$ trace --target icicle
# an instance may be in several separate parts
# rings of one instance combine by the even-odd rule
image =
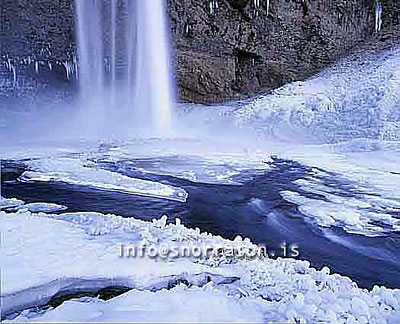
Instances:
[[[260,0],[253,0],[253,4],[256,10],[257,9],[260,7]]]
[[[13,65],[10,58],[7,56],[7,63],[9,71],[11,72],[12,70]]]
[[[67,78],[69,81],[69,76],[68,63],[66,62],[64,62],[62,63],[65,69]]]
[[[79,78],[79,70],[78,72],[79,67],[77,57],[75,54],[73,57],[73,70],[75,74],[76,79],[78,80]]]
[[[378,32],[381,30],[382,24],[382,5],[380,0],[375,0],[376,9],[375,20],[375,31]]]
[[[267,7],[266,5],[267,11],[267,17],[269,14],[270,0],[266,0],[267,2]]]
[[[253,0],[254,12],[255,17],[258,17],[259,16],[260,0]]]
[[[11,69],[13,74],[13,86],[16,87],[17,85],[17,77],[16,70],[15,66],[11,65]]]
[[[64,67],[65,67],[67,80],[70,80],[71,76],[71,75],[73,72],[73,64],[71,62],[67,61],[66,61],[62,63]]]
[[[219,8],[219,5],[218,0],[209,0],[209,4],[210,14],[214,14],[216,10],[220,9]]]

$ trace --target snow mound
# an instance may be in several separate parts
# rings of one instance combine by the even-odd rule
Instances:
[[[255,130],[259,136],[298,142],[309,142],[330,143],[344,141],[357,138],[365,138],[387,140],[398,140],[400,136],[400,115],[398,107],[400,100],[400,72],[398,68],[400,60],[400,49],[396,48],[380,54],[357,60],[350,58],[324,71],[318,75],[305,81],[292,83],[259,97],[235,112],[238,119],[238,124]]]
[[[13,198],[11,199],[7,199],[0,196],[0,211],[4,209],[12,208],[20,206],[24,204],[25,203],[21,200]]]
[[[2,312],[8,314],[26,308],[47,303],[54,294],[83,290],[87,291],[90,287],[98,289],[115,285],[143,289],[154,289],[166,287],[183,275],[186,281],[204,282],[216,275],[221,275],[222,271],[209,265],[194,262],[186,257],[169,262],[150,258],[120,258],[120,244],[131,245],[158,244],[162,242],[179,243],[201,240],[216,244],[225,241],[221,238],[215,238],[198,230],[187,230],[181,223],[166,225],[166,217],[149,223],[130,218],[126,219],[117,216],[92,213],[84,213],[52,215],[42,213],[36,214],[21,211],[17,213],[0,213],[1,232],[5,233],[4,246],[2,250],[2,283],[1,300],[3,307]],[[210,274],[199,278],[195,276],[206,272]],[[224,276],[230,272],[225,271]]]
[[[300,213],[309,218],[318,225],[322,227],[329,227],[334,226],[343,228],[347,233],[360,234],[367,236],[377,236],[400,230],[400,219],[398,215],[400,205],[399,201],[381,198],[382,197],[365,194],[361,188],[353,188],[348,184],[342,184],[343,188],[337,183],[328,185],[324,184],[323,178],[308,176],[307,178],[299,179],[295,181],[303,193],[288,191],[283,191],[280,193],[283,199],[298,206]],[[308,194],[316,195],[324,198],[311,198],[304,196]]]
[[[269,159],[267,154],[258,148],[250,149],[254,147],[247,143],[241,147],[238,142],[238,136],[233,137],[235,143],[230,143],[227,139],[214,137],[212,142],[205,140],[198,140],[185,138],[166,140],[138,140],[126,141],[116,148],[106,149],[99,153],[91,155],[101,163],[116,164],[118,167],[132,169],[136,171],[161,175],[167,175],[203,183],[237,185],[238,183],[233,178],[245,170],[264,170],[268,167],[262,162]],[[211,114],[219,109],[208,109],[207,114]],[[197,123],[203,116],[195,119]]]
[[[42,212],[46,213],[50,213],[59,211],[63,211],[67,209],[69,209],[65,206],[52,203],[28,203],[17,207],[16,210],[20,212],[23,211],[29,211],[35,213]]]
[[[133,290],[124,295],[109,301],[104,301],[96,299],[79,299],[66,302],[59,307],[39,317],[34,313],[27,311],[14,320],[19,322],[26,320],[45,322],[147,322],[155,323],[166,322],[172,323],[219,322],[253,322],[262,322],[263,318],[260,308],[256,302],[227,296],[224,292],[209,284],[202,288],[189,288],[184,285],[179,286],[170,290],[164,290],[157,292],[141,291]]]
[[[362,191],[370,196],[374,196],[397,206],[400,204],[400,193],[398,189],[400,184],[400,163],[398,163],[400,158],[399,143],[374,140],[363,140],[362,139],[331,145],[313,145],[294,147],[278,155],[281,157],[287,159],[296,161],[312,168],[327,175],[332,175],[346,181],[350,181],[358,191]]]
[[[38,160],[30,163],[30,168],[36,171],[26,171],[20,176],[20,181],[34,181],[47,182],[51,181],[62,182],[75,185],[89,186],[97,189],[115,191],[121,192],[129,194],[175,200],[181,202],[186,202],[188,194],[184,189],[146,180],[132,178],[118,173],[100,169],[96,167],[95,163],[89,164],[79,159],[65,158],[57,158],[55,159],[48,159]]]

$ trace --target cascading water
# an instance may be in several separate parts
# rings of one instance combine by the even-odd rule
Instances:
[[[104,125],[107,130],[112,130],[113,126],[120,131],[124,127],[140,132],[162,134],[169,133],[171,125],[171,105],[173,94],[172,74],[170,68],[170,58],[168,30],[164,0],[75,0],[77,27],[79,70],[79,81],[81,110],[90,120],[91,125],[96,125],[98,131],[104,132]]]
[[[137,41],[136,78],[136,97],[140,103],[146,107],[150,107],[157,131],[163,129],[166,125],[170,125],[170,106],[171,98],[170,77],[168,53],[168,44],[167,40],[165,12],[163,6],[163,0],[148,1],[136,0],[137,24]]]

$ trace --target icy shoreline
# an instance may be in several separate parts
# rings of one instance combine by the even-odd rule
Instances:
[[[176,298],[187,299],[188,305],[199,305],[200,300],[212,298],[227,305],[228,309],[234,309],[239,321],[304,321],[308,322],[325,321],[340,323],[385,323],[397,323],[400,318],[400,291],[376,287],[371,291],[359,289],[351,280],[336,274],[331,275],[327,267],[319,271],[310,267],[308,262],[290,259],[234,260],[224,257],[195,260],[188,258],[165,261],[143,258],[125,259],[118,256],[118,244],[150,243],[157,244],[176,242],[180,244],[196,243],[219,244],[227,243],[239,246],[251,243],[238,237],[234,242],[186,228],[178,222],[174,224],[166,224],[165,219],[149,222],[115,216],[92,213],[79,213],[55,215],[21,211],[17,213],[0,212],[2,231],[5,235],[2,262],[4,287],[2,292],[3,316],[38,305],[46,304],[51,297],[61,292],[79,291],[90,287],[101,288],[120,284],[134,289],[129,292],[106,302],[95,299],[72,300],[46,312],[24,311],[15,321],[37,320],[52,321],[63,319],[62,315],[72,309],[81,309],[72,319],[76,321],[89,321],[116,320],[127,321],[144,320],[142,313],[135,313],[135,307],[141,308],[141,296],[145,296],[148,304],[170,297],[171,301],[167,308],[170,313],[170,306],[177,311],[172,315],[157,311],[150,307],[146,312],[153,320],[188,318],[183,315],[187,308],[175,304]],[[210,309],[209,316],[204,317],[197,311],[197,317],[188,317],[193,321],[232,320],[232,314]],[[253,305],[254,313],[249,318],[247,307],[242,305]],[[117,310],[127,307],[126,313]]]

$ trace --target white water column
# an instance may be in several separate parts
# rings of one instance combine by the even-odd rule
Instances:
[[[104,86],[104,54],[102,36],[103,35],[101,17],[102,0],[75,0],[75,11],[77,26],[77,52],[79,59],[79,72],[78,74],[81,97],[86,98],[100,94]]]
[[[143,130],[147,133],[161,135],[170,133],[171,127],[171,104],[173,100],[174,88],[172,80],[169,29],[166,12],[165,0],[75,0],[75,5],[77,25],[77,38],[79,65],[79,74],[80,106],[88,115],[84,118],[89,118],[95,123],[99,123],[98,127],[111,132],[113,128],[121,132],[122,127],[128,131],[134,130]]]
[[[164,132],[168,132],[170,127],[171,97],[171,72],[169,66],[170,62],[169,39],[167,32],[166,11],[163,0],[156,0],[148,1],[136,0],[137,33],[136,54],[136,91],[135,95],[139,102],[150,108],[152,115],[152,119],[157,130]]]

